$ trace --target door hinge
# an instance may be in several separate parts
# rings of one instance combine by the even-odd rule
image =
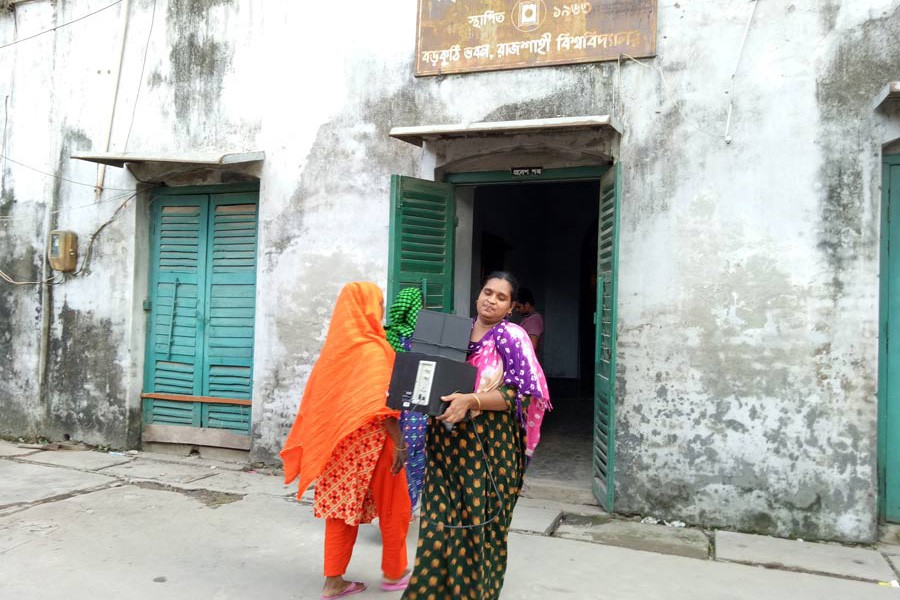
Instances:
[[[152,301],[149,299],[145,299],[142,304],[144,312],[150,312],[152,309]]]

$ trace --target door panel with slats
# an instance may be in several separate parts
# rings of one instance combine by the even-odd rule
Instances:
[[[614,501],[615,434],[615,374],[617,309],[618,218],[621,193],[620,165],[616,164],[601,178],[600,195],[597,270],[597,304],[595,316],[596,329],[595,364],[595,411],[593,441],[593,491],[601,506],[612,512]]]
[[[200,422],[198,406],[196,403],[178,402],[159,399],[146,399],[144,409],[145,420],[147,424],[175,425],[186,426],[200,426]]]
[[[235,433],[245,433],[249,431],[250,423],[250,407],[246,406],[226,404],[206,404],[203,406],[204,412],[204,421],[207,427],[229,430]]]
[[[388,301],[392,300],[396,293],[407,287],[419,287],[423,293],[425,308],[449,312],[453,310],[453,275],[455,220],[455,199],[452,185],[395,175],[391,178],[391,221],[389,265]]]
[[[252,387],[252,367],[256,287],[257,207],[253,193],[221,194],[213,198],[210,213],[211,256],[207,266],[209,308],[204,367],[206,395],[229,398],[250,399]]]
[[[154,203],[152,213],[151,292],[150,337],[146,391],[175,394],[197,395],[202,393],[202,367],[198,359],[202,350],[198,343],[198,315],[204,308],[197,289],[204,286],[205,273],[201,267],[206,261],[206,226],[208,198],[204,196],[172,196],[159,199]]]

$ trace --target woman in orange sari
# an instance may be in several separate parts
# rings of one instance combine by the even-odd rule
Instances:
[[[387,341],[382,322],[384,309],[382,291],[373,283],[350,283],[343,288],[337,300],[325,343],[309,377],[296,420],[281,452],[287,484],[299,477],[298,499],[315,479],[314,515],[325,520],[324,583],[322,598],[340,598],[365,591],[365,583],[343,579],[350,560],[360,523],[370,523],[377,515],[382,536],[382,590],[404,590],[408,581],[406,540],[411,514],[411,508],[403,466],[407,456],[398,421],[399,414],[385,405],[395,353]]]

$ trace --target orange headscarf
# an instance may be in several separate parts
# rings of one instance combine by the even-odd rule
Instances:
[[[381,322],[384,310],[381,289],[373,283],[357,282],[345,285],[337,300],[325,343],[308,379],[297,417],[281,452],[286,484],[300,476],[298,498],[302,495],[313,480],[320,475],[335,448],[344,437],[374,419],[390,416],[398,417],[400,413],[386,407],[386,392],[389,385],[395,354],[388,342]]]

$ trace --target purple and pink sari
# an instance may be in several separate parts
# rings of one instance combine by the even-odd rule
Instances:
[[[477,368],[476,393],[488,392],[505,385],[515,387],[517,391],[516,404],[517,417],[525,433],[526,457],[531,457],[540,440],[540,428],[546,411],[552,408],[546,380],[527,333],[518,325],[503,321],[488,331],[479,342],[470,342],[468,363]]]

